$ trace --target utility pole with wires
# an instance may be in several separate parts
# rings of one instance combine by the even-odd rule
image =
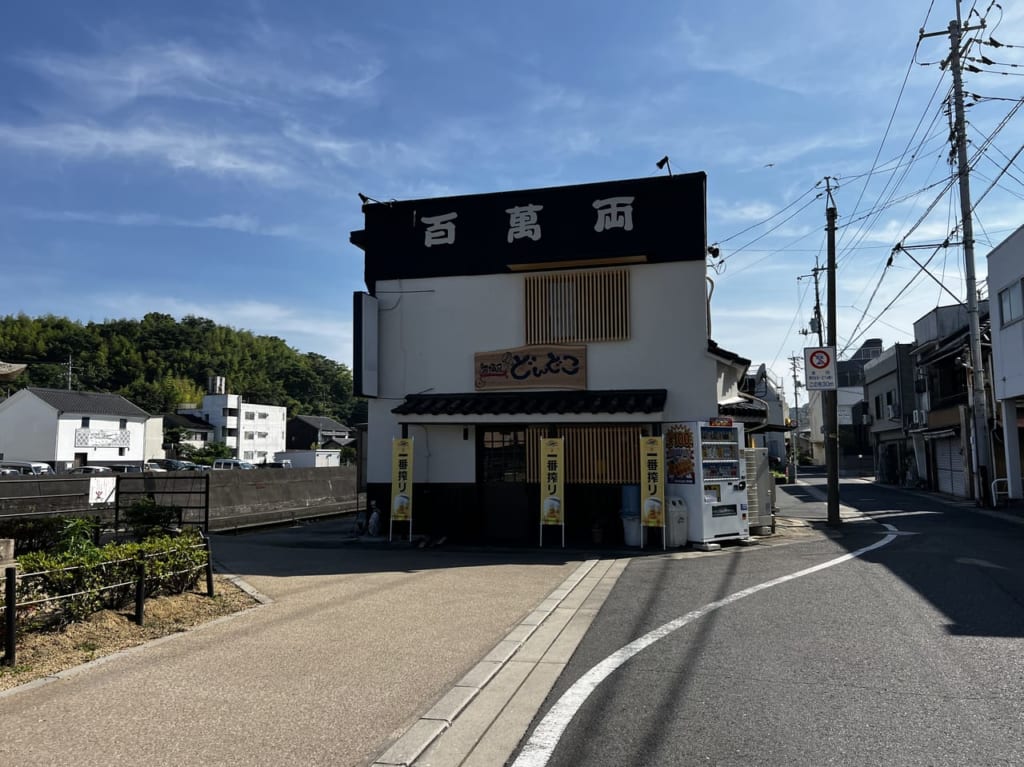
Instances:
[[[975,464],[974,480],[975,497],[980,506],[989,506],[988,489],[991,461],[986,397],[974,252],[974,241],[965,120],[961,54],[962,36],[966,32],[984,28],[984,22],[974,27],[962,24],[960,2],[956,0],[957,18],[949,23],[947,31],[921,34],[922,38],[948,34],[950,39],[950,55],[948,61],[953,80],[954,122],[953,138],[956,150],[963,238],[972,393],[972,447]]]
[[[809,330],[801,330],[800,333],[805,336],[811,333],[817,333],[819,347],[824,345],[819,283],[819,274],[826,269],[817,265],[812,270],[810,275],[802,275],[797,278],[799,280],[805,277],[813,277],[814,281],[815,295],[814,316],[811,321]]]
[[[838,389],[823,389],[822,395],[823,419],[827,482],[827,525],[834,527],[840,525],[838,466],[839,453],[838,448]],[[836,269],[836,227],[837,211],[832,195],[831,178],[826,176],[827,266],[827,346],[835,350],[837,343]],[[838,365],[838,361],[833,359],[833,364]]]
[[[799,426],[800,422],[799,413],[799,390],[802,385],[799,380],[799,371],[802,358],[794,354],[789,359],[791,366],[793,376],[794,390],[793,430],[791,438],[790,462],[791,470],[791,475],[788,480],[795,483],[798,477],[799,453]]]

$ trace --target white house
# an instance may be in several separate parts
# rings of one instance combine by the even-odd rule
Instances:
[[[148,457],[147,448],[151,431],[158,440],[162,430],[162,419],[153,417],[120,395],[29,387],[19,391],[0,403],[0,453],[9,460],[29,460],[46,462],[59,471],[75,466],[126,463],[141,463]]]
[[[255,463],[273,461],[275,454],[286,448],[287,407],[247,403],[240,394],[226,394],[224,377],[211,377],[207,394],[200,405],[184,405],[177,408],[177,414],[196,417],[213,427],[212,441],[226,444],[239,459]]]
[[[639,482],[639,437],[658,434],[666,424],[717,417],[719,392],[734,389],[750,361],[736,369],[736,357],[709,343],[706,281],[705,174],[696,173],[585,185],[364,205],[365,229],[352,234],[352,242],[364,250],[367,293],[356,293],[355,394],[369,397],[367,465],[368,497],[387,509],[390,496],[393,438],[411,437],[418,524],[464,538],[526,541],[536,537],[540,492],[538,472],[540,439],[552,435],[566,436],[566,506],[577,510],[573,530],[586,530],[615,516],[623,503],[623,485]]]
[[[1024,486],[1021,454],[1024,399],[1024,227],[1020,227],[988,254],[988,281],[990,300],[995,299],[997,303],[991,317],[993,369],[992,380],[994,396],[999,404],[1003,429],[1002,438],[1006,470],[1006,487],[1009,498],[1024,499]]]

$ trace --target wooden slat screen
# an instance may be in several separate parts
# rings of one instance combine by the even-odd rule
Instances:
[[[642,432],[641,425],[569,425],[556,427],[556,436],[565,437],[565,484],[635,484],[639,482],[639,443]],[[527,433],[527,482],[540,482],[538,465],[541,440],[548,436],[548,426],[528,426]]]
[[[527,344],[628,340],[630,331],[629,322],[629,270],[615,269],[526,275],[525,279]]]

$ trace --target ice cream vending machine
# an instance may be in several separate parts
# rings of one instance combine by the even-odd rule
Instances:
[[[744,445],[743,425],[728,418],[718,417],[699,422],[689,422],[667,425],[665,434],[667,498],[683,498],[687,508],[688,539],[691,543],[704,544],[749,538],[749,513],[746,486],[746,465],[741,451]]]

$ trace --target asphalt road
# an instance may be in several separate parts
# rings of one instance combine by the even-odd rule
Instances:
[[[869,516],[794,545],[727,549],[711,557],[646,557],[630,563],[534,721],[516,765],[815,765],[1024,765],[1024,565],[1024,527],[920,495],[853,480],[841,486],[844,511],[860,510]],[[818,524],[826,516],[820,494],[805,486],[780,487],[782,513]],[[684,616],[739,592],[876,545],[861,556],[767,587],[688,620]],[[635,654],[621,650],[660,627],[680,625]],[[602,661],[616,668],[598,683],[586,684]],[[537,745],[546,740],[557,743],[549,754]]]

